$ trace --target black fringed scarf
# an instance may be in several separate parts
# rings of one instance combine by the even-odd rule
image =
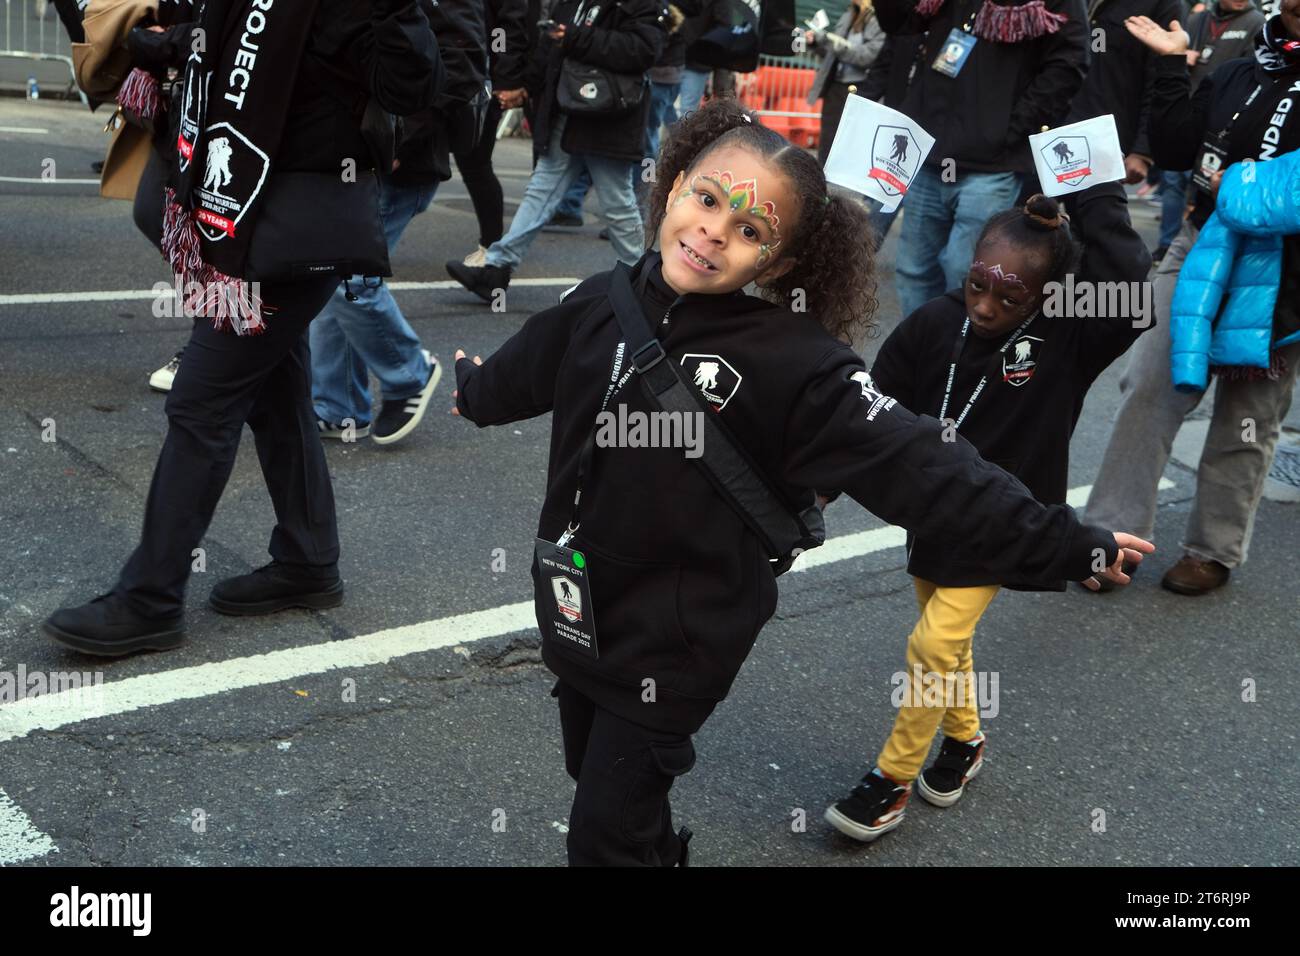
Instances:
[[[265,331],[260,300],[241,278],[262,194],[278,148],[298,70],[318,0],[204,0],[197,9],[194,42],[184,76],[184,94],[176,156],[179,188],[165,190],[162,248],[175,273],[183,278],[185,312],[210,317],[218,330],[231,330],[240,335]],[[136,77],[123,85],[122,97],[133,103],[152,104],[158,92]]]

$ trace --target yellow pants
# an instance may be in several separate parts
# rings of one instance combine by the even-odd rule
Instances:
[[[908,638],[907,671],[903,683],[895,688],[894,700],[901,703],[894,727],[876,762],[881,772],[900,783],[913,781],[919,774],[940,724],[945,735],[965,742],[980,733],[979,710],[972,664],[972,638],[976,625],[999,589],[997,585],[959,588],[939,586],[919,578],[913,578],[921,616]]]

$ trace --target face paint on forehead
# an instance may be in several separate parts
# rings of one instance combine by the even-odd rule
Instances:
[[[737,182],[730,171],[713,170],[711,174],[695,177],[713,184],[725,197],[730,212],[755,216],[767,224],[776,238],[778,233],[780,220],[775,211],[775,204],[771,201],[757,202],[757,183],[755,178]]]
[[[1000,282],[1004,285],[1021,291],[1028,292],[1028,288],[1020,278],[1014,273],[1005,273],[1001,264],[997,263],[990,266],[985,264],[982,260],[976,260],[972,265],[970,271],[990,284]]]

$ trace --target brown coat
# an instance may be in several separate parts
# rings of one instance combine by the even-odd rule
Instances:
[[[112,99],[133,67],[125,39],[132,28],[145,18],[156,18],[159,0],[91,0],[85,12],[83,25],[87,42],[72,44],[74,73],[79,86],[87,96],[96,99]]]

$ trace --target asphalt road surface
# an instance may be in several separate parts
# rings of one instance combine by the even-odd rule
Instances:
[[[128,205],[98,198],[88,164],[102,155],[104,110],[92,117],[77,103],[0,99],[0,673],[101,672],[104,686],[63,706],[55,696],[0,703],[0,862],[34,865],[419,864],[560,865],[572,785],[563,770],[551,678],[540,662],[529,602],[532,536],[545,479],[548,420],[481,431],[449,415],[450,374],[421,428],[399,445],[329,444],[349,598],[340,609],[253,619],[223,618],[205,606],[212,583],[263,564],[273,517],[250,440],[245,442],[188,593],[188,643],[175,651],[104,663],[56,648],[37,629],[47,613],[106,591],[137,539],[147,485],[165,429],[162,401],[145,380],[185,339],[189,320],[155,316],[146,292],[169,271],[132,225]],[[1195,599],[1161,591],[1158,577],[1179,555],[1205,410],[1185,426],[1161,496],[1156,553],[1127,592],[1001,594],[979,626],[974,661],[987,680],[988,765],[961,804],[943,812],[916,799],[901,829],[865,849],[830,832],[820,814],[861,775],[892,725],[891,688],[916,611],[902,550],[880,521],[847,500],[828,511],[831,544],[814,567],[782,579],[782,602],[726,701],[696,739],[699,761],[672,793],[678,820],[696,830],[692,861],[702,865],[1073,864],[1294,865],[1300,849],[1293,799],[1300,790],[1296,567],[1300,509],[1271,499],[1261,505],[1249,561],[1223,590]],[[520,271],[504,312],[494,313],[457,287],[397,287],[396,297],[427,346],[446,361],[457,346],[485,356],[572,281],[612,265],[593,204],[584,228],[543,234]],[[443,262],[473,249],[476,223],[462,183],[454,178],[411,226],[392,259],[396,282],[445,283]],[[1117,399],[1118,367],[1095,385],[1073,442],[1070,487],[1093,481]],[[529,174],[529,145],[505,140],[496,152],[511,214]],[[890,282],[897,229],[882,253],[881,332],[899,320]],[[1137,202],[1133,216],[1151,234],[1157,208]]]

